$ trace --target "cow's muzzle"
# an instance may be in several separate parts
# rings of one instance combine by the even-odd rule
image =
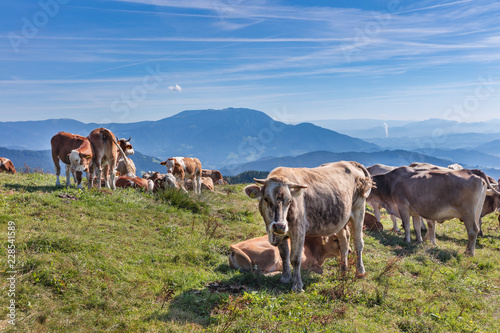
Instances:
[[[283,235],[288,231],[287,224],[285,223],[273,222],[271,226],[272,228],[272,232],[278,235]]]

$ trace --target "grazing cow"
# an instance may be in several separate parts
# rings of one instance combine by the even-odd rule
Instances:
[[[116,167],[118,156],[118,151],[121,153],[127,163],[128,161],[123,151],[116,141],[115,135],[109,130],[101,127],[93,130],[87,138],[88,138],[91,144],[93,152],[94,153],[92,166],[90,172],[92,174],[96,171],[97,187],[101,189],[101,183],[100,181],[102,172],[104,171],[105,186],[108,188],[115,189],[115,181]],[[90,177],[91,181],[88,183],[90,189],[93,185],[93,177]],[[108,180],[108,173],[109,172],[110,181]],[[114,146],[118,147],[118,150]]]
[[[220,171],[216,170],[211,170],[203,169],[202,172],[202,177],[208,177],[212,179],[214,185],[223,185],[224,183],[224,181]]]
[[[409,216],[417,216],[420,223],[420,217],[436,221],[443,221],[453,218],[458,218],[463,220],[468,233],[467,253],[474,255],[475,243],[479,229],[478,225],[480,215],[488,188],[497,191],[492,188],[486,175],[478,170],[420,170],[403,166],[384,174],[372,177],[375,184],[371,195],[375,197],[390,214],[398,215],[403,221],[405,232],[405,242],[410,243]],[[417,242],[422,243],[421,230],[417,223],[415,227]],[[435,233],[433,226],[429,223],[429,232],[431,236]]]
[[[169,158],[159,164],[167,166],[167,172],[173,174],[181,186],[183,187],[185,177],[193,180],[195,193],[201,193],[201,180],[202,168],[201,163],[198,158],[178,157],[172,157],[174,158]]]
[[[125,163],[124,159],[123,157],[118,160],[117,168],[116,166],[116,171],[120,173],[120,175],[124,175],[135,176],[136,172],[136,168],[134,163],[129,157],[127,160],[129,164]],[[126,156],[130,156],[130,155],[134,154],[134,150],[130,142],[131,138],[130,136],[128,140],[124,138],[118,140],[118,144]],[[117,149],[117,154],[121,154],[118,148]]]
[[[358,162],[342,162],[328,163],[316,168],[292,168],[280,167],[273,170],[266,179],[255,179],[261,186],[253,184],[244,188],[246,193],[250,198],[259,198],[259,210],[265,222],[269,241],[272,245],[278,246],[283,265],[283,270],[279,283],[288,283],[292,279],[292,291],[299,292],[303,287],[300,270],[302,261],[301,256],[306,235],[315,236],[329,236],[336,233],[340,241],[342,263],[346,268],[347,264],[348,247],[341,244],[347,244],[346,235],[341,232],[349,221],[353,230],[355,248],[357,256],[357,274],[365,274],[362,258],[363,242],[362,232],[366,198],[370,192],[372,183],[368,171]],[[291,274],[290,261],[293,267],[293,279]],[[290,238],[290,248],[287,242],[285,238]]]
[[[87,179],[89,180],[89,170],[91,166],[93,153],[89,140],[82,136],[65,132],[60,132],[52,137],[51,142],[52,156],[55,167],[57,179],[56,180],[56,186],[60,186],[60,160],[66,165],[66,186],[70,186],[70,173],[73,173],[77,187],[82,189],[82,173],[86,172]]]
[[[13,174],[17,174],[17,173],[13,164],[12,161],[6,158],[0,157],[0,172],[4,172]]]
[[[206,177],[202,177],[201,180],[201,190],[215,191],[214,190],[214,184],[212,180],[212,178]],[[188,190],[193,190],[194,188],[193,180],[189,179],[184,181],[184,188]]]
[[[135,188],[144,188],[144,189],[149,191],[153,191],[154,187],[154,182],[150,179],[145,179],[137,177],[121,176],[117,178],[116,183],[115,182],[116,187],[126,188],[130,187]]]
[[[264,236],[240,242],[230,246],[230,253],[228,257],[230,268],[239,270],[243,272],[259,272],[265,274],[269,274],[281,271],[283,267],[278,248],[270,244],[267,236]],[[326,259],[333,257],[340,259],[340,249],[339,240],[336,235],[317,237],[306,236],[304,242],[301,259],[302,261],[301,265],[302,269],[309,270],[319,274],[323,273],[322,265]],[[347,241],[349,238],[349,233],[347,230]],[[290,240],[288,239],[288,246],[290,246]],[[347,243],[342,246],[348,246]]]
[[[373,176],[386,173],[394,169],[396,167],[380,164],[376,164],[366,168],[372,177]],[[376,220],[380,223],[381,221],[381,214],[380,209],[383,207],[376,200],[372,195],[367,198],[367,202],[373,209]],[[398,234],[399,230],[397,222],[397,217],[393,215],[390,215],[393,225],[392,231]]]

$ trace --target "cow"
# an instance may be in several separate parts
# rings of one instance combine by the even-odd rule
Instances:
[[[214,185],[223,185],[224,183],[224,181],[220,171],[216,170],[212,170],[202,169],[202,177],[208,177],[212,179]]]
[[[396,167],[380,164],[376,164],[366,168],[372,177],[373,175],[383,174],[390,171]],[[380,209],[383,207],[371,196],[367,197],[367,202],[373,209],[376,220],[380,223],[381,221],[381,214]],[[397,222],[397,217],[393,215],[390,215],[393,225],[392,231],[399,234],[399,230]]]
[[[136,172],[136,168],[134,162],[128,157],[128,164],[125,162],[123,157],[118,160],[118,163],[116,169],[117,173],[118,172],[122,175],[135,176]],[[122,138],[117,142],[120,147],[124,153],[127,157],[134,154],[134,150],[130,142],[131,138],[130,136],[129,139]],[[118,147],[117,149],[117,154],[120,154]]]
[[[144,189],[149,191],[153,191],[154,187],[154,183],[153,180],[149,179],[145,179],[137,177],[123,176],[121,176],[117,178],[116,183],[115,182],[116,187],[126,188],[130,187],[135,188],[144,188]]]
[[[143,174],[143,178],[146,179],[152,180],[154,184],[154,190],[158,191],[157,190],[169,188],[174,188],[179,189],[180,187],[175,178],[172,174],[166,173],[168,174],[161,174],[158,172],[153,172],[149,171],[151,172],[145,173]]]
[[[410,237],[409,222],[410,216],[417,216],[417,222],[415,227],[417,242],[422,243],[421,231],[419,226],[420,217],[436,221],[443,221],[453,218],[458,218],[463,220],[468,233],[468,242],[466,254],[474,255],[476,238],[479,230],[478,224],[480,215],[488,188],[493,192],[499,192],[491,186],[486,175],[479,170],[420,170],[409,167],[403,166],[384,174],[371,177],[375,184],[371,195],[377,198],[383,207],[391,214],[397,215],[402,219],[405,230],[405,242],[410,243]],[[435,231],[433,226],[429,225],[429,235],[433,235]]]
[[[56,186],[60,186],[60,160],[66,165],[66,186],[70,187],[70,174],[72,173],[78,188],[82,189],[82,173],[86,171],[86,176],[89,181],[89,170],[91,166],[93,154],[90,142],[87,138],[79,135],[65,132],[59,132],[51,138],[51,148],[53,161],[55,166],[56,176]]]
[[[365,212],[364,220],[364,224],[363,228],[364,230],[375,231],[382,231],[383,229],[383,225],[377,220],[375,216],[367,212]]]
[[[0,172],[4,172],[12,174],[17,174],[17,173],[13,164],[11,160],[7,158],[1,157],[0,158]]]
[[[181,186],[183,188],[184,178],[192,179],[194,184],[194,193],[201,193],[201,180],[202,168],[201,163],[198,158],[178,157],[171,157],[159,164],[167,166],[167,172],[173,174]]]
[[[259,211],[265,223],[269,242],[274,246],[278,246],[283,265],[283,270],[279,283],[289,283],[292,279],[292,292],[302,292],[303,284],[300,271],[302,262],[301,257],[306,235],[313,236],[329,236],[337,233],[341,247],[341,267],[347,267],[348,247],[341,244],[347,244],[345,233],[341,232],[349,221],[351,222],[355,249],[357,256],[357,273],[364,276],[365,270],[362,258],[363,244],[363,237],[362,233],[366,199],[370,192],[372,182],[369,174],[365,167],[356,162],[349,162],[342,161],[327,164],[314,168],[295,168],[279,167],[273,170],[266,179],[253,179],[260,185],[254,184],[245,187],[245,193],[251,198],[259,199]],[[290,261],[293,267],[293,278],[291,273]],[[285,239],[290,237],[290,247]]]
[[[242,272],[256,272],[266,274],[270,274],[281,271],[283,267],[278,248],[270,244],[267,236],[262,236],[237,243],[230,246],[229,263],[230,268],[238,270]],[[340,261],[340,247],[339,240],[336,235],[317,237],[305,236],[304,244],[301,258],[302,262],[301,265],[302,269],[309,270],[319,274],[323,273],[322,265],[327,258],[335,257]],[[347,230],[347,242],[349,238],[349,233]],[[290,240],[288,239],[288,246],[290,246]],[[342,246],[349,246],[345,244]]]
[[[100,181],[102,172],[104,171],[105,186],[112,189],[116,189],[115,182],[116,167],[118,156],[118,151],[122,154],[125,161],[128,162],[128,159],[116,140],[115,135],[109,130],[101,127],[93,130],[88,136],[93,152],[93,162],[90,171],[92,175],[96,172],[97,187],[101,189],[101,183]],[[93,187],[93,177],[91,177],[88,185],[89,189]],[[108,171],[109,172],[110,182],[108,178]],[[118,146],[118,150],[114,148]]]
[[[206,177],[202,177],[201,180],[201,190],[215,191],[214,190],[214,184],[212,178]],[[192,180],[190,179],[186,180],[185,179],[184,185],[183,183],[185,189],[189,190],[193,190],[194,189],[194,185]]]

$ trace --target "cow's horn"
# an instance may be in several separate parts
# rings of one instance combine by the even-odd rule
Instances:
[[[267,180],[265,179],[258,179],[254,178],[254,180],[255,182],[260,184],[265,185],[267,184]]]
[[[131,138],[130,136],[129,139],[126,141],[130,142]]]

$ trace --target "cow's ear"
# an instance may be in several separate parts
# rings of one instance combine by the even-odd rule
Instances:
[[[261,197],[262,195],[263,187],[253,184],[245,187],[244,190],[247,196],[248,196],[253,199],[256,199]]]
[[[91,159],[92,156],[87,154],[81,154],[81,156],[85,159]]]
[[[291,192],[292,196],[297,197],[301,194],[302,190],[308,187],[307,185],[291,184],[289,184],[290,194]]]
[[[166,165],[167,161],[163,161],[159,163],[162,165]]]

